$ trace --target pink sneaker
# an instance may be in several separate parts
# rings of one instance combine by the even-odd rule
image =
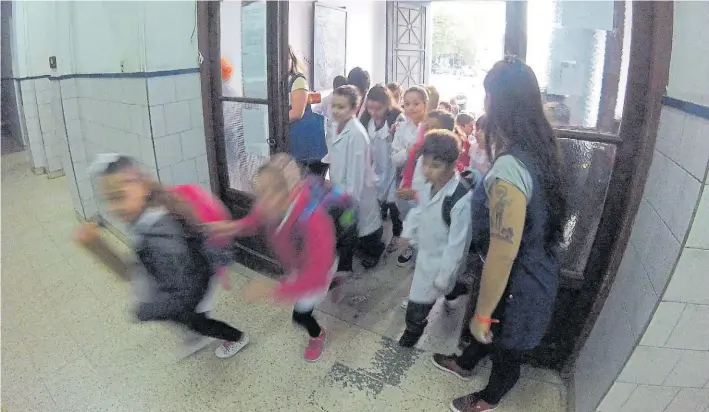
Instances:
[[[322,355],[326,338],[326,334],[324,328],[321,328],[321,333],[319,337],[315,338],[310,338],[309,342],[304,355],[306,361],[310,362],[314,362],[320,359]]]

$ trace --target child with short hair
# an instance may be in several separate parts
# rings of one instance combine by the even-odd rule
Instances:
[[[126,270],[117,270],[117,274],[132,283],[138,302],[136,317],[141,321],[166,321],[178,324],[191,331],[206,337],[222,339],[223,343],[216,349],[216,355],[221,358],[232,356],[249,343],[248,335],[225,323],[208,317],[211,283],[215,275],[215,262],[204,237],[201,232],[201,223],[191,205],[178,194],[164,188],[157,182],[139,170],[135,161],[128,157],[115,154],[100,155],[92,167],[94,172],[99,178],[104,197],[107,201],[109,213],[114,214],[129,225],[135,254],[139,263],[131,273]],[[92,221],[84,224],[78,231],[76,240],[113,268],[121,268],[121,259],[101,238],[98,225]]]
[[[343,189],[357,202],[359,214],[358,229],[359,234],[358,249],[363,255],[362,264],[365,269],[370,269],[376,266],[384,252],[386,247],[382,241],[383,229],[379,204],[377,198],[377,177],[374,170],[374,163],[372,149],[372,143],[368,133],[360,121],[356,118],[360,97],[358,90],[355,86],[345,85],[335,90],[332,103],[332,109],[333,119],[338,123],[330,154],[330,181]],[[341,267],[344,272],[353,269]]]
[[[250,299],[271,299],[294,302],[292,320],[306,330],[310,338],[304,354],[306,361],[314,362],[322,356],[326,335],[325,331],[313,316],[314,307],[325,298],[333,279],[336,264],[334,231],[331,218],[323,208],[318,206],[310,210],[312,194],[301,178],[299,168],[293,159],[284,155],[275,155],[270,162],[260,167],[255,177],[256,185],[256,200],[250,214],[243,219],[212,225],[212,233],[237,237],[253,236],[261,229],[265,229],[269,242],[288,275],[276,286],[260,282],[252,283],[246,293]],[[308,212],[307,218],[301,217]]]
[[[458,139],[451,131],[438,129],[428,132],[420,149],[420,153],[423,159],[423,172],[426,182],[421,190],[417,206],[410,212],[405,221],[402,236],[402,247],[409,242],[416,242],[418,251],[406,315],[406,329],[399,341],[401,347],[413,347],[421,337],[427,324],[427,317],[437,299],[448,294],[453,290],[470,243],[471,231],[470,191],[466,193],[451,205],[449,218],[450,226],[444,220],[444,205],[459,187],[460,179],[455,170],[460,151]]]

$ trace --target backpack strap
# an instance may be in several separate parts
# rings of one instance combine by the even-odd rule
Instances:
[[[471,170],[466,170],[460,174],[460,180],[453,193],[443,199],[442,208],[442,217],[447,227],[450,227],[451,223],[451,215],[452,209],[458,201],[475,188],[480,179],[477,171]]]

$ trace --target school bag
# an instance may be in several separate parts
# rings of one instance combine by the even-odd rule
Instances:
[[[310,201],[298,217],[297,222],[305,223],[316,209],[320,206],[324,207],[330,217],[332,218],[335,230],[336,245],[340,245],[353,242],[358,237],[357,226],[359,219],[357,205],[353,197],[340,187],[318,176],[309,176],[305,181],[310,193]]]
[[[185,201],[192,209],[197,219],[203,223],[209,223],[228,220],[231,220],[231,214],[225,205],[214,195],[198,185],[192,184],[174,186],[168,190],[177,195]],[[227,237],[218,238],[212,237],[205,240],[207,246],[210,246],[209,260],[214,264],[217,277],[219,278],[224,289],[231,289],[226,274],[226,266],[230,263],[232,258],[228,250],[231,239]]]
[[[443,200],[442,207],[442,217],[447,227],[450,227],[451,223],[451,212],[456,203],[469,192],[472,191],[481,180],[479,173],[475,170],[465,170],[460,175],[461,178],[455,190],[450,196],[446,196]]]
[[[325,118],[320,114],[313,112],[310,103],[306,102],[304,114],[301,118],[290,123],[289,133],[290,135],[290,153],[297,161],[310,161],[321,160],[327,153],[327,148],[325,138]],[[287,92],[290,96],[291,89],[296,79],[305,77],[300,73],[295,73],[287,84]]]

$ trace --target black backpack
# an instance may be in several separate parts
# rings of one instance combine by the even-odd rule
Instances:
[[[460,174],[461,179],[460,180],[457,187],[451,195],[444,198],[442,205],[442,217],[447,227],[450,227],[451,223],[451,212],[456,203],[469,192],[473,190],[481,180],[479,173],[474,170],[466,170]]]

